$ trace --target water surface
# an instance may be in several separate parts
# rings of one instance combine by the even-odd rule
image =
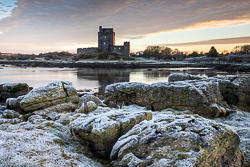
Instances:
[[[229,74],[226,72],[213,71],[212,69],[204,68],[164,68],[142,69],[133,69],[97,68],[94,69],[90,68],[42,68],[28,67],[24,68],[11,66],[6,66],[0,68],[0,83],[26,83],[30,86],[35,88],[47,85],[49,83],[56,81],[71,81],[77,89],[103,89],[107,85],[120,82],[138,82],[150,84],[157,82],[168,82],[168,78],[170,74],[178,72],[179,73],[191,74],[203,76],[207,77],[214,76],[223,76]],[[247,73],[243,75],[248,75]]]

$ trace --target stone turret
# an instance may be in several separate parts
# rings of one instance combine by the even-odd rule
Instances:
[[[124,42],[124,55],[126,56],[130,56],[130,42],[126,42],[128,41]]]

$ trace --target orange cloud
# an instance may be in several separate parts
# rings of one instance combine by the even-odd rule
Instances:
[[[164,46],[184,46],[201,45],[207,45],[224,44],[239,44],[250,43],[250,36],[246,37],[242,37],[232,38],[216,39],[201,41],[193,42],[183,43],[167,44],[161,44]]]

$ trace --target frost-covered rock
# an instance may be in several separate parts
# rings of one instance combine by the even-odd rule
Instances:
[[[21,108],[20,103],[22,99],[23,99],[25,95],[21,96],[17,97],[19,98],[8,98],[6,101],[6,107],[7,109],[11,109],[19,112],[21,111]]]
[[[6,83],[4,84],[0,84],[0,101],[4,101],[8,98],[17,98],[19,96],[26,95],[30,90],[29,85],[28,87],[27,83]]]
[[[2,114],[4,109],[3,108],[0,104],[0,114]]]
[[[222,119],[217,119],[217,121],[219,121],[230,126],[236,130],[238,135],[239,135],[241,141],[240,145],[240,149],[242,152],[245,158],[244,165],[246,166],[250,166],[250,113],[238,110],[237,112],[231,114],[227,117]]]
[[[24,122],[14,125],[6,124],[0,125],[0,166],[55,166],[65,167],[72,166],[74,167],[81,166],[91,167],[102,166],[102,165],[90,159],[83,155],[84,148],[78,143],[74,140],[69,128],[60,124],[56,123],[52,121],[49,122],[44,120],[40,117],[32,116],[30,120],[32,122]]]
[[[64,104],[60,104],[50,107],[49,107],[45,109],[34,111],[33,114],[41,116],[45,119],[52,120],[54,121],[59,119],[62,112],[63,113],[69,113],[75,111],[76,107],[76,105],[72,103],[62,103]]]
[[[97,109],[97,107],[96,103],[92,101],[88,101],[86,104],[85,110],[87,114],[88,113],[91,112]]]
[[[197,80],[206,79],[206,78],[201,76],[188,74],[178,73],[173,73],[175,74],[170,74],[169,77],[169,82],[181,81],[190,80]]]
[[[113,84],[106,86],[105,91],[105,104],[106,104],[110,107],[116,108],[120,108],[124,105],[128,105],[135,104],[142,106],[146,106],[150,104],[149,101],[149,85],[147,84],[132,82],[122,82],[124,83],[119,83]]]
[[[58,120],[55,121],[65,126],[69,124],[71,119],[70,119],[69,115],[65,114],[62,114]]]
[[[222,124],[200,117],[196,117],[189,115],[183,115],[177,116],[163,113],[155,116],[149,121],[145,120],[135,126],[124,135],[120,137],[113,147],[110,156],[113,166],[158,166],[176,166],[180,167],[187,166],[227,166],[231,167],[238,166],[243,166],[243,157],[239,149],[240,139],[236,132]]]
[[[250,86],[249,88],[250,82],[250,78],[249,76],[231,75],[227,75],[223,77],[211,77],[207,78],[194,75],[185,74],[181,74],[179,73],[177,74],[171,74],[169,77],[169,81],[174,81],[195,80],[199,80],[199,82],[203,81],[204,82],[218,82],[219,84],[219,89],[224,101],[227,101],[228,104],[232,104],[237,106],[239,109],[250,112]]]
[[[76,109],[76,112],[79,113],[88,113],[95,110],[98,106],[102,106],[104,107],[106,106],[100,99],[93,95],[88,94],[84,94],[86,95],[82,96],[78,104],[78,109]]]
[[[78,107],[81,107],[84,103],[86,105],[88,101],[92,101],[98,106],[106,106],[100,99],[93,95],[88,94],[84,94],[86,95],[82,96],[78,104]]]
[[[136,112],[114,112],[110,111],[110,112],[89,116],[82,116],[77,118],[73,123],[72,128],[75,135],[80,139],[83,144],[88,145],[90,149],[96,154],[102,158],[109,158],[109,155],[113,146],[119,137],[124,134],[128,131],[135,125],[144,120],[150,120],[152,117],[152,112],[148,111]]]
[[[223,77],[217,79],[220,85],[220,91],[225,101],[226,100],[229,103],[227,104],[232,104],[236,105],[239,109],[250,112],[250,77],[248,76],[241,76],[232,75]]]
[[[2,115],[2,118],[12,119],[15,118],[19,118],[19,116],[18,112],[17,112],[13,110],[6,109],[6,111],[5,109]]]
[[[209,81],[211,82],[202,81],[190,80],[189,81],[167,82],[154,83],[150,85],[138,83],[121,83],[109,85],[105,88],[106,104],[111,107],[120,106],[131,104],[137,104],[142,106],[146,106],[150,109],[154,111],[159,111],[169,107],[176,108],[180,110],[190,109],[203,116],[210,117],[221,116],[225,114],[219,110],[214,110],[214,108],[211,109],[211,105],[214,104],[218,105],[219,108],[222,108],[221,103],[222,96],[220,94],[218,82]]]
[[[9,119],[3,118],[2,119],[0,115],[0,125],[7,124],[17,124],[21,122],[23,122],[23,120],[18,118]]]
[[[73,86],[71,82],[65,81],[58,81],[60,82],[55,82],[51,83],[46,86],[35,89],[31,91],[24,97],[20,103],[22,109],[27,112],[34,111],[40,109],[46,108],[54,105],[67,102],[71,102],[76,103],[79,101],[79,97],[76,90]]]
[[[177,82],[169,82],[155,83],[150,86],[149,96],[150,98],[150,102],[152,109],[158,111],[164,109],[168,107],[176,108],[181,110],[185,109],[189,109],[203,116],[210,117],[221,116],[221,113],[212,112],[216,110],[210,110],[212,104],[217,104],[221,101],[222,97],[219,91],[218,82],[206,82],[200,81],[202,82],[194,81],[179,81]]]
[[[86,111],[85,107],[86,109],[84,102],[79,108],[74,111],[77,113],[85,113]]]

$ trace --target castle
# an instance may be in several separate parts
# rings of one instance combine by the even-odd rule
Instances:
[[[98,51],[101,52],[111,52],[116,53],[122,55],[129,56],[130,54],[130,42],[124,42],[124,45],[119,46],[115,46],[115,33],[113,29],[114,28],[102,28],[102,26],[99,26],[98,39]],[[84,53],[86,53],[97,52],[97,48],[93,48],[93,47],[91,48],[78,48],[77,50],[77,54]]]

